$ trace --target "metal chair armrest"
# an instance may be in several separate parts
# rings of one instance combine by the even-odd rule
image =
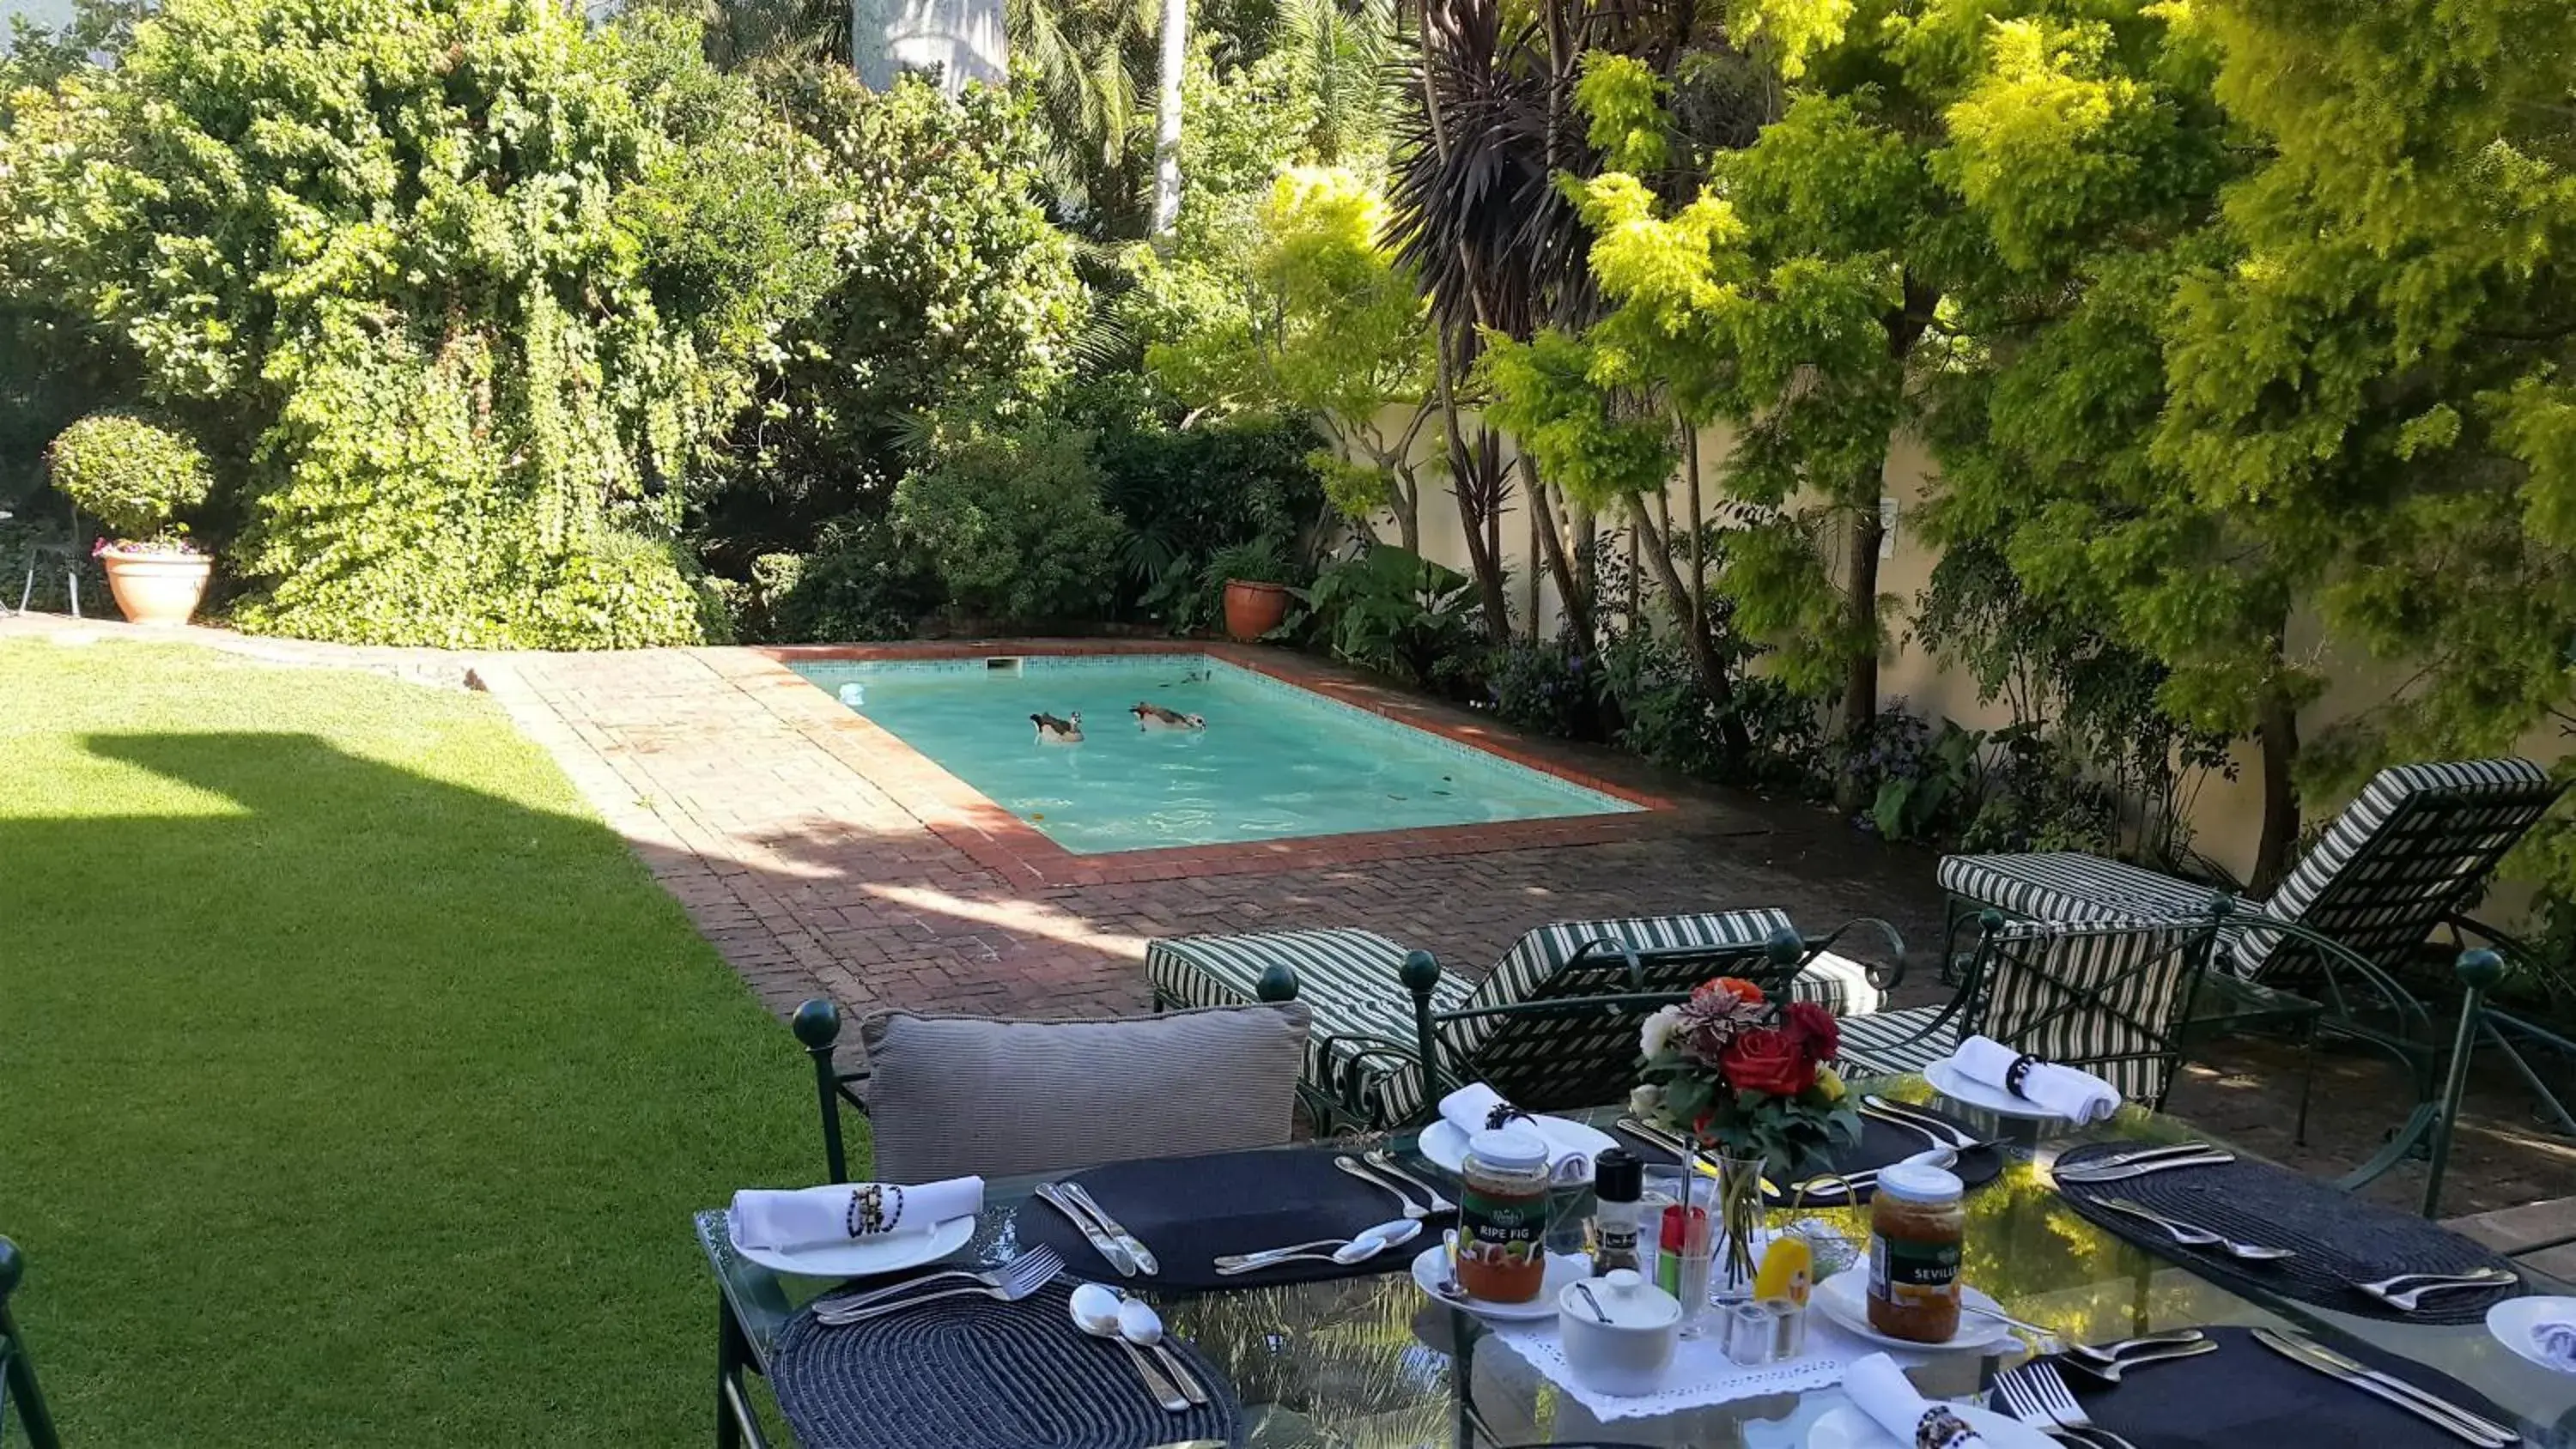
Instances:
[[[1903,980],[1908,964],[1905,944],[1900,932],[1890,923],[1879,917],[1854,917],[1822,938],[1808,942],[1809,948],[1799,963],[1801,967],[1832,947],[1848,933],[1865,927],[1874,931],[1889,945],[1893,964],[1884,966],[1874,963],[1863,963],[1865,976],[1872,986],[1883,992],[1895,989]]]

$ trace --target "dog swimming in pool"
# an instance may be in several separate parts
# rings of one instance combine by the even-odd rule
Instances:
[[[1061,745],[1082,743],[1084,737],[1081,727],[1081,713],[1075,710],[1069,719],[1056,717],[1050,713],[1036,713],[1029,716],[1036,730],[1036,743]]]
[[[1128,711],[1137,718],[1141,730],[1205,730],[1206,723],[1202,715],[1186,714],[1146,702],[1138,702]]]

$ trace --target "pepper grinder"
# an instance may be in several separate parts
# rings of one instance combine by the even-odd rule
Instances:
[[[1641,1159],[1624,1149],[1612,1148],[1601,1151],[1594,1159],[1596,1211],[1594,1242],[1591,1258],[1592,1276],[1598,1278],[1617,1270],[1643,1271],[1639,1249],[1643,1184]]]

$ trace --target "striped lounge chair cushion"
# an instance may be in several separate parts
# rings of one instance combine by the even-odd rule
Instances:
[[[2377,961],[2403,955],[2425,940],[2446,915],[2467,908],[2500,858],[2547,811],[2561,789],[2539,767],[2520,758],[2395,766],[2376,775],[2267,903],[2236,902],[2243,913],[2297,922]],[[2184,918],[2206,910],[2213,889],[2112,861],[2071,853],[1944,857],[1937,873],[1942,886],[1955,896],[2032,918],[2053,921],[2131,921]],[[2313,973],[2313,960],[2290,939],[2251,926],[2229,932],[2224,961],[2242,974],[2292,982]]]
[[[1935,1005],[1884,1012],[1845,1020],[1841,1027],[1841,1062],[1847,1073],[1858,1075],[1891,1075],[1920,1073],[1927,1064],[1950,1054],[1958,1039],[1958,1021],[1954,1018],[1928,1037],[1922,1034],[1939,1018],[1945,1007]]]
[[[1611,939],[1640,952],[1709,948],[1760,952],[1775,933],[1792,928],[1784,911],[1762,910],[1553,923],[1529,932],[1510,948],[1468,1000],[1469,1009],[1515,1005],[1550,995],[1584,997],[1631,991],[1619,957],[1597,953],[1569,977],[1568,967],[1587,944]],[[1615,1099],[1631,1074],[1635,1052],[1633,1018],[1596,1014],[1480,1017],[1445,1028],[1444,1045],[1513,1098],[1548,1110]],[[1859,963],[1821,954],[1791,981],[1791,994],[1855,1013],[1878,1009],[1882,997]],[[1684,992],[1720,971],[1702,959],[1648,960],[1643,991]],[[1736,974],[1755,975],[1756,967],[1735,967]]]
[[[1306,1005],[1313,1022],[1307,1053],[1306,1081],[1328,1092],[1361,1049],[1352,1037],[1374,1037],[1409,1046],[1416,1038],[1410,995],[1398,976],[1407,948],[1374,932],[1351,927],[1255,934],[1198,936],[1155,940],[1147,948],[1148,981],[1162,998],[1188,1007],[1255,1002],[1259,975],[1275,963],[1295,970],[1299,983],[1298,1000]],[[1463,977],[1445,971],[1433,991],[1434,1011],[1458,1010],[1474,988]],[[1418,1075],[1378,1057],[1369,1065],[1371,1079],[1399,1077],[1416,1084],[1400,1093],[1419,1102]],[[1376,1091],[1383,1096],[1393,1083],[1380,1080]]]
[[[1415,1039],[1410,995],[1398,976],[1407,948],[1373,932],[1355,928],[1164,939],[1148,944],[1148,979],[1162,999],[1189,1006],[1252,1002],[1261,972],[1275,963],[1293,968],[1316,1027],[1308,1055],[1308,1082],[1332,1094],[1363,1047],[1349,1038],[1368,1037],[1409,1046]],[[1559,974],[1586,944],[1610,938],[1638,950],[1760,945],[1791,924],[1784,911],[1750,911],[1557,923],[1532,930],[1514,943],[1480,985],[1445,969],[1433,991],[1432,1009],[1441,1013],[1524,1002]],[[1573,1050],[1590,1054],[1598,1041],[1575,1047],[1568,1036],[1599,1036],[1602,1019],[1480,1017],[1444,1028],[1443,1045],[1451,1063],[1475,1057],[1481,1067],[1506,1067],[1518,1056],[1538,1061]],[[1860,963],[1821,953],[1792,981],[1793,994],[1851,1014],[1875,1011],[1883,999]],[[1366,1094],[1379,1102],[1388,1123],[1409,1122],[1429,1109],[1420,1076],[1378,1056],[1363,1071]],[[1709,974],[1694,969],[1648,989],[1687,989]],[[1501,1059],[1492,1061],[1496,1033],[1516,1025],[1518,1033],[1500,1044]],[[1632,1028],[1622,1026],[1618,1053],[1633,1054]]]
[[[2216,890],[2119,862],[2069,851],[2020,855],[1952,855],[1941,858],[1936,875],[1941,886],[1953,896],[2032,919],[2054,921],[2124,921],[2180,917],[2205,912]]]
[[[2539,766],[2519,758],[2397,766],[2377,773],[2262,908],[2264,914],[2299,923],[2374,961],[2394,963],[2426,940],[2447,915],[2469,909],[2495,865],[2553,804],[2560,790]],[[2298,980],[2314,973],[2311,953],[2277,934],[2248,929],[2235,952],[2241,970],[2276,980]]]

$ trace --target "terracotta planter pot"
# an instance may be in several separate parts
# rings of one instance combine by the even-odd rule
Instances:
[[[132,552],[110,547],[99,554],[112,593],[126,620],[137,625],[173,627],[187,623],[203,597],[210,579],[212,560],[208,555]]]
[[[1285,617],[1289,601],[1288,590],[1280,584],[1229,580],[1224,590],[1224,609],[1226,628],[1230,637],[1239,642],[1253,642],[1278,626]]]

